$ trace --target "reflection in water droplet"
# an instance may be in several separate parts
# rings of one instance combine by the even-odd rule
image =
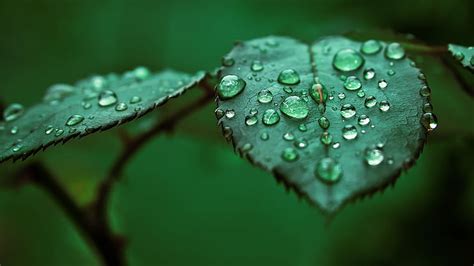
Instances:
[[[309,112],[309,109],[307,103],[297,96],[288,96],[280,105],[280,111],[286,115],[291,118],[298,119],[302,119],[306,118]]]
[[[99,95],[98,102],[99,106],[104,107],[108,106],[113,105],[117,102],[117,98],[116,93],[110,90],[104,90],[106,91],[102,91]]]
[[[288,69],[281,71],[278,77],[278,82],[279,82],[286,85],[294,85],[299,83],[300,82],[300,78],[298,73],[293,69]]]
[[[7,107],[6,108],[3,112],[3,119],[7,122],[13,121],[17,119],[21,116],[22,116],[24,112],[24,108],[23,105],[17,103],[13,103]]]
[[[375,97],[374,96],[370,96],[366,98],[365,103],[365,107],[370,108],[371,108],[375,106],[377,102]]]
[[[432,113],[424,113],[421,118],[421,122],[427,131],[431,131],[435,129],[438,125],[437,117]]]
[[[244,89],[246,85],[245,81],[236,75],[225,75],[221,80],[217,87],[217,91],[219,95],[220,98],[224,100],[232,98],[238,95]]]
[[[361,45],[361,52],[368,55],[377,53],[378,52],[381,50],[382,46],[379,41],[373,40],[368,40]]]
[[[405,51],[403,47],[398,43],[391,43],[386,47],[385,52],[385,56],[389,59],[397,60],[402,59],[405,55]]]
[[[366,149],[364,158],[365,158],[366,163],[371,166],[376,166],[380,164],[384,159],[384,156],[383,151],[377,148],[368,148],[370,149]]]
[[[280,118],[280,117],[277,111],[273,109],[267,109],[263,114],[262,120],[263,124],[268,125],[273,125],[279,122]]]
[[[357,90],[361,88],[362,87],[362,83],[361,82],[357,77],[353,76],[349,76],[345,81],[344,84],[344,88],[351,91]]]
[[[356,138],[358,134],[357,131],[356,127],[352,125],[347,125],[342,128],[343,137],[344,139],[348,140],[352,140]]]
[[[285,148],[282,153],[281,156],[283,160],[290,162],[296,161],[298,158],[298,152],[293,148]]]
[[[363,57],[356,51],[352,49],[348,48],[349,49],[342,49],[338,51],[335,55],[333,59],[333,67],[341,71],[353,71],[359,68],[363,65],[364,61]]]
[[[75,115],[70,116],[66,123],[67,126],[74,126],[80,123],[84,120],[84,117],[80,115],[75,114]]]
[[[260,103],[268,103],[272,101],[273,99],[273,95],[271,91],[267,89],[266,89],[259,91],[257,98]]]
[[[326,183],[334,183],[340,180],[341,177],[343,172],[341,165],[335,160],[331,158],[327,157],[329,158],[324,158],[319,161],[316,166],[316,176]]]
[[[369,124],[370,122],[370,118],[366,115],[360,115],[358,119],[358,121],[359,125],[364,126]]]
[[[345,118],[349,118],[353,117],[356,113],[356,110],[354,106],[350,104],[344,104],[341,108],[340,112],[341,116]]]

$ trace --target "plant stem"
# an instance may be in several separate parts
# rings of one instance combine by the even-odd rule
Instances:
[[[406,42],[402,42],[400,43],[407,51],[419,53],[439,54],[443,54],[448,52],[448,48],[447,45],[437,46],[432,46],[424,44]]]
[[[123,250],[123,246],[119,237],[113,235],[109,229],[88,213],[87,209],[81,208],[69,194],[46,168],[42,164],[35,162],[24,168],[19,174],[19,178],[30,181],[48,193],[64,211],[86,238],[96,251],[105,265],[111,265],[118,266],[125,265]]]

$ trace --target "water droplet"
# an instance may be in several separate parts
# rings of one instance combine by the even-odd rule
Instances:
[[[325,129],[329,128],[330,124],[329,118],[328,120],[327,118],[323,116],[318,119],[319,126],[323,129]]]
[[[249,116],[247,116],[245,120],[245,124],[248,126],[250,126],[255,125],[258,121],[258,120],[257,116],[253,115]]]
[[[233,132],[231,128],[227,126],[226,126],[224,127],[223,128],[223,134],[226,139],[230,139],[232,136]]]
[[[57,104],[61,101],[74,93],[75,89],[75,88],[69,85],[63,84],[55,84],[48,88],[47,92],[46,93],[43,98],[43,101],[47,103],[53,104]]]
[[[393,76],[397,73],[395,71],[390,69],[390,70],[387,71],[387,73],[389,76]]]
[[[267,109],[263,114],[262,120],[263,124],[268,125],[273,125],[279,122],[280,118],[280,117],[277,111],[273,109]]]
[[[278,77],[278,82],[288,85],[294,85],[299,83],[300,82],[300,78],[298,73],[293,69],[287,69],[282,71],[281,71]]]
[[[86,110],[91,108],[92,106],[92,104],[88,102],[84,101],[82,103],[82,107]]]
[[[335,142],[332,146],[335,150],[336,149],[340,148],[340,143],[339,142]]]
[[[307,131],[307,127],[306,124],[300,124],[298,127],[298,129],[302,132],[306,132]]]
[[[424,73],[419,73],[418,78],[421,80],[426,80],[426,75],[425,77]]]
[[[353,105],[349,104],[343,104],[340,111],[341,116],[347,119],[353,117],[356,113],[356,109]]]
[[[342,92],[338,94],[338,98],[341,100],[345,99],[346,95]]]
[[[21,143],[19,143],[15,144],[12,148],[12,151],[15,152],[17,152],[21,150],[23,146]]]
[[[320,140],[322,144],[326,145],[330,145],[332,143],[333,139],[332,135],[331,134],[327,132],[323,132],[320,137]]]
[[[356,127],[352,125],[347,125],[342,128],[343,137],[344,139],[348,140],[352,140],[356,138],[358,134]]]
[[[137,96],[133,96],[132,98],[131,96],[129,103],[131,104],[135,104],[141,102],[142,98],[141,100],[141,97]]]
[[[61,136],[64,132],[64,130],[62,129],[56,129],[55,137],[56,136],[57,137]]]
[[[234,65],[235,61],[233,58],[225,57],[223,57],[222,60],[222,65],[227,67],[231,67],[230,66]]]
[[[340,180],[341,177],[343,172],[341,165],[335,160],[331,158],[327,157],[329,158],[324,158],[319,161],[318,162],[316,166],[316,176],[326,183],[334,183]]]
[[[294,140],[295,137],[294,137],[293,133],[289,132],[288,132],[283,135],[283,139],[289,141]]]
[[[367,108],[371,108],[375,106],[377,102],[376,98],[374,96],[371,96],[367,97],[365,101],[365,105]]]
[[[10,131],[11,134],[14,135],[18,133],[19,132],[19,128],[17,126],[13,126]]]
[[[431,113],[433,111],[433,107],[432,107],[431,103],[425,103],[423,106],[423,112],[426,113]]]
[[[258,112],[259,111],[255,108],[251,108],[249,111],[249,114],[252,115],[252,116],[257,114]]]
[[[266,45],[270,47],[277,47],[279,45],[277,41],[274,39],[269,39],[266,41]]]
[[[353,71],[359,68],[363,65],[364,61],[363,57],[356,51],[352,49],[348,48],[349,49],[342,49],[337,52],[333,59],[333,66],[337,69],[341,71]]]
[[[381,101],[379,104],[379,109],[384,112],[387,112],[390,108],[390,103],[387,101]]]
[[[363,43],[361,47],[361,52],[368,55],[377,53],[378,52],[381,50],[382,46],[379,41],[373,40],[368,40]]]
[[[263,70],[264,68],[264,66],[261,61],[256,60],[252,62],[251,66],[251,70],[255,72],[258,72]]]
[[[384,89],[388,86],[388,82],[385,80],[383,79],[378,82],[378,86],[380,89]]]
[[[298,155],[297,151],[293,148],[285,148],[282,153],[281,156],[283,160],[290,162],[296,161],[298,159]]]
[[[103,89],[106,85],[107,82],[105,78],[101,76],[95,76],[91,78],[91,85],[92,85],[94,89],[99,90]]]
[[[427,131],[431,131],[435,129],[438,125],[437,117],[432,113],[424,113],[421,118],[421,122]]]
[[[113,105],[117,102],[117,98],[116,93],[110,90],[105,90],[99,94],[99,96],[98,100],[99,106],[104,107],[108,106]]]
[[[259,91],[257,98],[260,103],[268,103],[272,101],[273,99],[273,95],[271,91],[267,89],[266,89]]]
[[[377,148],[370,148],[365,150],[365,154],[364,157],[367,164],[371,166],[376,166],[380,164],[384,159],[384,156],[383,151]]]
[[[463,53],[459,52],[455,52],[454,55],[455,59],[459,61],[462,61],[464,58],[465,57]]]
[[[323,85],[318,83],[313,85],[312,86],[309,90],[309,94],[313,100],[317,103],[322,103],[327,101],[328,95],[327,90],[322,86]]]
[[[427,86],[425,85],[421,87],[420,91],[420,95],[424,97],[427,97],[431,95],[431,89]]]
[[[45,133],[47,135],[49,135],[54,131],[54,127],[50,125],[46,128]]]
[[[253,148],[253,145],[250,143],[246,143],[242,146],[241,151],[241,152],[245,153],[249,151]]]
[[[217,119],[221,119],[224,115],[225,114],[223,110],[221,109],[216,109],[215,111],[215,115]]]
[[[74,126],[80,123],[84,120],[84,117],[80,115],[75,114],[75,115],[70,116],[66,123],[67,126]]]
[[[116,111],[124,111],[128,109],[128,105],[126,103],[120,102],[122,103],[117,104],[115,108]]]
[[[288,96],[280,105],[280,111],[286,115],[292,118],[298,119],[302,119],[306,118],[309,112],[309,109],[307,103],[297,96]]]
[[[303,149],[307,147],[308,143],[306,139],[302,138],[298,138],[294,143],[294,145],[298,148]]]
[[[246,84],[244,80],[239,77],[235,75],[225,75],[221,80],[217,88],[217,91],[221,99],[229,99],[234,97],[237,95],[245,88]]]
[[[17,103],[13,103],[6,108],[3,113],[3,117],[6,122],[14,121],[15,120],[22,116],[24,112],[24,108],[23,105]]]
[[[364,71],[363,75],[365,80],[370,80],[374,78],[376,74],[374,69],[372,68],[371,68],[364,70]]]
[[[150,76],[150,72],[149,69],[143,66],[138,66],[140,67],[135,68],[133,72],[134,75],[137,79],[142,80],[143,80],[149,77]]]
[[[360,98],[366,97],[365,96],[365,91],[364,90],[360,90],[357,92],[357,96]]]
[[[360,115],[358,119],[358,121],[359,125],[364,126],[369,124],[370,122],[370,118],[366,115]]]
[[[403,47],[398,43],[394,42],[396,43],[392,43],[388,44],[385,50],[385,56],[389,59],[397,60],[402,59],[405,55],[405,51]]]
[[[235,111],[233,109],[229,109],[225,111],[225,114],[226,118],[231,119],[235,116]]]
[[[357,90],[361,88],[362,87],[362,83],[361,82],[357,77],[353,76],[349,76],[345,81],[344,84],[344,88],[351,91]]]
[[[262,132],[260,136],[260,139],[265,141],[269,139],[269,134],[266,132]]]

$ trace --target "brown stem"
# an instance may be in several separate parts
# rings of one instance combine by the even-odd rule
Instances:
[[[406,42],[402,42],[401,44],[407,51],[419,53],[438,54],[443,54],[448,52],[448,48],[447,45],[438,46],[434,46],[423,44]]]
[[[35,162],[24,168],[19,174],[20,179],[30,181],[48,193],[65,212],[67,216],[71,219],[76,226],[82,233],[88,241],[94,248],[102,260],[105,265],[125,265],[125,261],[123,252],[123,246],[119,237],[112,234],[109,228],[100,223],[85,209],[81,208],[46,168],[42,164]]]

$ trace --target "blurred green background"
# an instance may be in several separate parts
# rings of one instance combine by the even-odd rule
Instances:
[[[130,162],[125,177],[113,195],[112,214],[114,229],[128,236],[127,256],[130,265],[292,265],[296,266],[339,265],[473,265],[474,201],[473,138],[474,126],[472,100],[438,62],[431,58],[418,58],[432,87],[434,107],[441,126],[431,137],[418,163],[401,177],[394,188],[348,206],[329,223],[320,213],[275,182],[271,176],[237,157],[223,140],[215,124],[212,104],[184,121],[175,134],[157,138]],[[0,0],[0,98],[5,102],[20,102],[28,106],[38,101],[47,87],[56,82],[70,83],[95,73],[121,72],[142,64],[154,70],[170,67],[184,71],[211,70],[220,63],[220,57],[230,50],[234,41],[274,34],[287,35],[309,41],[325,35],[338,34],[353,30],[373,31],[386,28],[412,34],[433,44],[456,43],[473,46],[474,2],[469,0],[433,1],[408,0],[388,1],[231,1],[124,1],[35,0],[13,1]],[[31,186],[18,189],[0,188],[0,265],[98,265],[97,258],[56,204],[43,191]],[[104,175],[120,148],[116,129],[48,150],[36,157],[48,166],[75,197],[84,205],[91,199],[96,184]],[[0,165],[0,179],[6,179],[21,163]],[[147,117],[127,127],[136,130],[147,124]],[[166,106],[162,112],[172,111],[173,106]],[[192,93],[176,101],[187,101]]]

